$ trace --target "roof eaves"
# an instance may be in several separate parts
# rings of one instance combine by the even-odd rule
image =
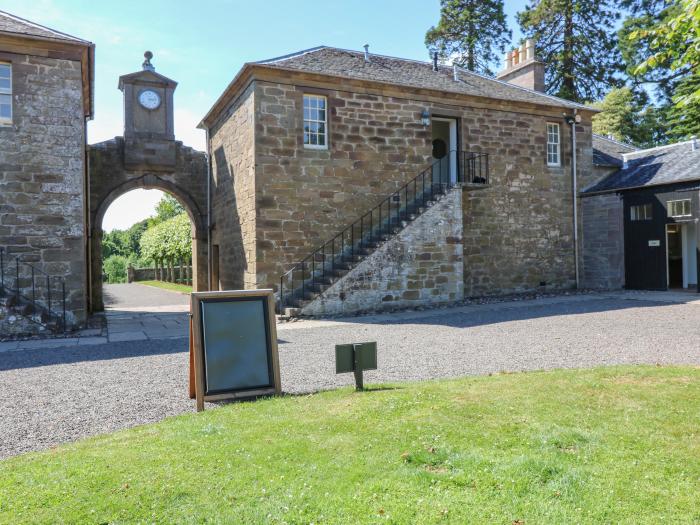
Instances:
[[[55,35],[55,37],[51,37],[44,35],[36,35],[27,33],[8,31],[1,31],[2,33],[16,35],[21,35],[28,38],[46,40],[52,40],[69,41],[85,45],[92,45],[92,42],[79,38],[69,34],[58,31],[48,27],[17,16],[5,11],[0,10],[0,14],[23,24],[37,28],[46,31]]]

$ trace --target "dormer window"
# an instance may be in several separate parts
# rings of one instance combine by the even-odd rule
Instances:
[[[8,125],[12,123],[12,84],[11,65],[6,63],[0,63],[0,125]]]
[[[327,149],[327,100],[325,96],[317,95],[303,95],[303,133],[304,147],[311,149]]]

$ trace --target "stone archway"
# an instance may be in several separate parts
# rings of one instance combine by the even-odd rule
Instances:
[[[88,252],[90,273],[88,278],[90,305],[91,312],[104,310],[102,287],[102,222],[107,209],[117,198],[134,189],[157,189],[169,193],[183,205],[191,220],[193,245],[192,268],[193,289],[199,291],[208,290],[208,259],[206,206],[207,170],[206,155],[176,142],[176,161],[172,167],[131,169],[124,165],[124,140],[119,138],[89,147],[89,183],[90,187]]]

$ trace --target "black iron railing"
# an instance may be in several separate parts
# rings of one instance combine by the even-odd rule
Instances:
[[[66,332],[66,290],[64,277],[52,276],[32,264],[21,260],[19,255],[11,255],[5,252],[5,248],[0,247],[0,294],[13,298],[15,306],[28,305],[31,314],[38,314],[41,318],[42,324],[47,325],[53,322],[62,331]]]
[[[435,162],[416,177],[385,198],[373,208],[295,265],[280,277],[278,304],[280,314],[287,307],[294,306],[312,294],[321,292],[336,278],[372,251],[377,245],[402,229],[405,223],[420,215],[425,208],[439,196],[444,195],[448,189],[460,183],[485,185],[489,181],[488,154],[468,152],[458,153],[454,151]]]

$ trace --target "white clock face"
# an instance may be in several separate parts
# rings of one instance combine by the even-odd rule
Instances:
[[[143,90],[139,95],[138,99],[140,104],[146,109],[153,110],[159,107],[161,100],[159,94],[152,90]]]

